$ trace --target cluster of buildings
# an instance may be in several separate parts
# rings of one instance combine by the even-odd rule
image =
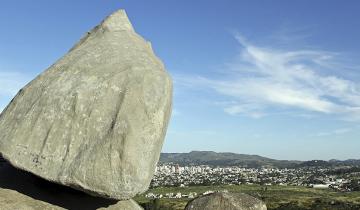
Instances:
[[[164,198],[171,198],[175,199],[184,198],[189,198],[191,199],[197,197],[198,194],[195,192],[191,192],[187,194],[183,194],[179,192],[175,193],[168,193],[162,194],[148,193],[144,196],[147,198],[154,199],[159,198],[157,199]],[[201,194],[203,195],[212,194],[210,193],[219,192],[229,192],[226,190],[222,190],[224,191],[207,191]]]
[[[183,194],[179,192],[175,193],[169,193],[161,194],[149,193],[144,196],[147,198],[153,199],[158,198],[158,199],[163,198],[172,198],[176,199],[181,198],[192,198],[190,199],[197,197],[197,193],[195,192],[191,192],[188,194]]]
[[[352,178],[348,175],[332,175],[331,168],[311,167],[291,169],[267,168],[245,168],[233,166],[234,167],[212,167],[207,165],[193,166],[181,166],[169,163],[170,164],[161,164],[156,168],[155,175],[151,183],[151,187],[170,186],[185,186],[208,185],[223,185],[258,184],[266,186],[273,185],[307,186],[317,188],[331,188],[342,191],[351,191],[346,187]]]

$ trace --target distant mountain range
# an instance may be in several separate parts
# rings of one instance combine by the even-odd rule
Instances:
[[[257,155],[253,155],[230,153],[227,152],[223,153],[219,153],[211,151],[194,151],[187,153],[162,153],[160,157],[160,163],[173,163],[181,165],[199,165],[222,166],[238,166],[252,168],[267,167],[288,168],[311,167],[316,167],[355,166],[360,166],[360,160],[352,159],[347,160],[343,161],[334,159],[329,161],[319,160],[304,161],[288,160],[278,160],[264,157]]]

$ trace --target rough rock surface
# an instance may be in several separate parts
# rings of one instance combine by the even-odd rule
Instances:
[[[159,157],[171,111],[172,93],[172,82],[162,63],[154,54],[150,44],[136,33],[123,10],[119,10],[108,17],[99,25],[89,32],[63,57],[23,88],[0,115],[0,153],[16,167],[30,172],[47,180],[82,190],[90,194],[117,199],[128,199],[147,190]]]
[[[42,201],[34,199],[30,197],[13,190],[5,189],[0,188],[0,210],[41,210],[65,210],[65,208]],[[138,205],[135,201],[131,200],[123,200],[125,201],[120,201],[115,204],[111,205],[107,207],[98,208],[98,210],[143,210],[143,208]],[[76,204],[78,207],[73,209],[84,209],[81,202]],[[94,207],[89,209],[95,209]]]
[[[189,202],[186,206],[185,210],[225,210],[223,209],[230,210],[267,210],[266,205],[260,200],[249,195],[241,193],[211,193],[213,194],[206,195],[195,199]]]
[[[135,202],[135,201],[130,199],[130,200],[119,201],[119,202],[115,204],[108,207],[100,208],[97,210],[142,210],[144,209]]]
[[[8,210],[12,209],[23,210],[36,210],[40,209],[45,210],[63,210],[65,209],[45,202],[33,199],[30,197],[22,194],[16,191],[8,189],[4,189],[0,188],[0,210]]]

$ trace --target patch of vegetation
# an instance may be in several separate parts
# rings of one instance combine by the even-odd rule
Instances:
[[[336,210],[347,209],[351,210],[360,209],[360,192],[338,192],[328,189],[325,190],[294,186],[268,186],[266,187],[258,185],[227,185],[225,186],[204,186],[182,187],[163,187],[152,189],[145,193],[136,197],[135,200],[146,209],[152,210],[155,209],[161,210],[165,209],[170,210],[183,210],[190,199],[188,198],[173,199],[169,198],[153,199],[146,198],[145,195],[150,192],[156,194],[176,193],[187,194],[191,192],[195,192],[199,195],[207,191],[221,191],[226,190],[230,192],[240,192],[249,194],[262,200],[265,202],[269,210],[281,210],[302,209],[306,210],[313,209],[319,209]]]

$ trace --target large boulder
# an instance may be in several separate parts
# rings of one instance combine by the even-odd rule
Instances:
[[[47,180],[75,188],[94,195],[119,199],[128,199],[147,190],[159,158],[171,111],[172,97],[172,82],[162,63],[154,54],[150,44],[135,32],[124,11],[120,10],[107,17],[102,23],[89,32],[63,57],[19,91],[15,97],[0,115],[0,153],[15,167],[28,171]]]
[[[266,205],[260,200],[256,198],[246,194],[242,193],[237,193],[217,192],[219,193],[214,193],[203,196],[195,199],[189,202],[186,206],[185,210],[225,210],[223,209],[230,210],[267,210]]]

